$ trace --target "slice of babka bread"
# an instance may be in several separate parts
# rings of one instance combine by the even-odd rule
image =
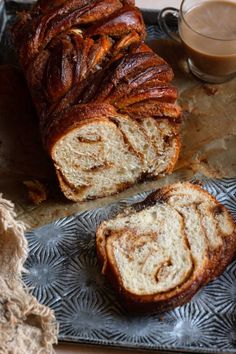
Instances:
[[[129,208],[115,218],[102,223],[97,230],[96,236],[97,252],[102,265],[102,273],[108,277],[128,308],[139,311],[153,310],[159,312],[165,311],[186,303],[199,289],[224,271],[226,267],[231,261],[236,253],[236,237],[234,220],[228,211],[212,196],[200,187],[187,182],[170,185],[158,190],[147,197],[144,201]]]

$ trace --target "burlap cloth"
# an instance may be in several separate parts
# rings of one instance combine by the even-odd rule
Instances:
[[[15,215],[12,203],[2,198],[0,193],[0,290],[0,353],[22,354],[53,353],[53,345],[57,340],[57,328],[55,318],[52,310],[38,303],[36,299],[25,288],[21,279],[21,275],[23,270],[23,265],[27,255],[27,242],[24,235],[25,225],[21,222],[15,220]]]

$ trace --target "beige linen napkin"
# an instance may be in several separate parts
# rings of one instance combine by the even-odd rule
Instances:
[[[16,221],[12,203],[2,198],[0,193],[0,353],[23,354],[40,354],[53,352],[53,344],[57,342],[57,328],[55,318],[52,310],[38,303],[36,299],[25,288],[21,279],[21,274],[23,270],[23,264],[27,255],[27,242],[24,235],[25,226],[22,222]]]

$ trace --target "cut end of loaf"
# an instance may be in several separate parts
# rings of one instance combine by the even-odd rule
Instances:
[[[125,305],[137,311],[153,310],[159,312],[165,311],[183,304],[190,300],[196,291],[223,272],[236,253],[236,228],[232,217],[224,206],[220,205],[215,198],[201,188],[186,182],[165,187],[153,193],[143,202],[138,207],[138,212],[135,205],[126,213],[119,215],[114,219],[103,222],[98,229],[96,236],[97,252],[103,267],[103,272],[112,283]]]
[[[82,123],[74,127],[57,139],[51,150],[51,155],[54,162],[61,187],[66,197],[74,201],[81,201],[109,195],[116,193],[128,187],[144,177],[155,178],[171,172],[178,158],[180,146],[178,134],[178,125],[166,119],[143,118],[142,120],[136,121],[125,115],[115,115],[111,117],[92,118],[84,124]]]

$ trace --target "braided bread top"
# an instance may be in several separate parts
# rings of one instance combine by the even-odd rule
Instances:
[[[30,90],[40,118],[40,123],[44,144],[49,147],[50,133],[59,122],[63,120],[65,110],[72,110],[74,116],[80,105],[92,104],[93,109],[99,113],[100,109],[128,114],[131,118],[154,117],[166,117],[172,120],[178,120],[180,116],[180,109],[175,103],[177,96],[177,90],[169,84],[173,77],[173,72],[169,65],[149,48],[144,42],[146,35],[145,28],[141,13],[134,5],[134,0],[57,0],[51,1],[39,0],[30,12],[21,13],[19,19],[13,27],[13,37],[19,56],[20,62],[25,72]]]

